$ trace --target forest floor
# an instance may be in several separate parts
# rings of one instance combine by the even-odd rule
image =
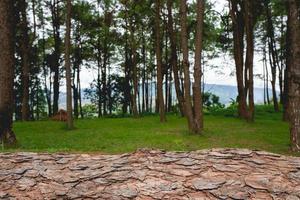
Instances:
[[[17,137],[18,143],[17,147],[6,149],[4,151],[15,152],[13,151],[46,152],[63,152],[84,153],[88,152],[92,153],[113,154],[126,153],[133,152],[141,148],[161,149],[175,151],[189,151],[202,149],[221,148],[245,148],[255,150],[264,150],[270,152],[288,155],[300,156],[300,154],[292,154],[290,150],[289,129],[288,124],[281,121],[281,113],[263,113],[257,112],[255,122],[249,123],[234,117],[227,117],[216,115],[206,115],[204,120],[205,126],[203,135],[194,135],[187,132],[187,124],[186,119],[175,115],[167,115],[167,123],[163,124],[159,123],[159,116],[146,116],[138,119],[128,118],[112,118],[90,119],[79,120],[75,121],[76,129],[67,132],[65,123],[50,121],[22,122],[16,122],[13,127]]]
[[[32,153],[0,153],[0,199],[122,199],[135,199],[139,200],[162,199],[187,199],[191,200],[202,199],[284,199],[295,200],[300,199],[300,158],[243,149],[217,149],[187,152],[168,152],[143,149],[129,154],[114,155],[88,154],[64,154]]]

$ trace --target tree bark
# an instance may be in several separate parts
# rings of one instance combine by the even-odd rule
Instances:
[[[132,68],[131,72],[132,72],[131,76],[133,84],[133,94],[131,95],[131,99],[132,105],[131,103],[132,108],[132,112],[134,117],[136,118],[139,117],[137,100],[138,94],[138,86],[137,61],[136,43],[135,36],[135,32],[134,28],[133,19],[131,19],[129,24],[130,28],[130,33],[131,51],[131,59]]]
[[[66,26],[65,45],[65,59],[66,77],[67,97],[67,123],[68,129],[72,129],[74,128],[73,124],[72,99],[72,87],[71,82],[72,84],[71,75],[71,65],[70,60],[71,36],[71,0],[67,0],[67,7],[66,22]]]
[[[29,90],[30,64],[30,55],[29,55],[31,51],[29,41],[29,30],[27,16],[26,7],[27,9],[27,4],[25,0],[21,0],[19,4],[21,13],[20,21],[20,25],[22,36],[22,38],[20,42],[21,58],[22,68],[22,106],[21,110],[22,114],[22,120],[24,121],[28,121],[30,116],[29,99]]]
[[[58,111],[59,106],[58,104],[59,98],[60,78],[59,68],[60,64],[60,60],[61,52],[60,48],[61,48],[60,28],[60,13],[59,2],[58,0],[54,0],[52,5],[51,3],[50,6],[52,18],[52,25],[54,42],[54,46],[53,61],[53,65],[51,71],[55,72],[54,73],[53,88],[53,107],[52,114],[56,114]]]
[[[269,58],[270,63],[272,78],[271,82],[273,97],[274,110],[277,112],[279,112],[279,106],[276,89],[277,69],[278,67],[279,69],[278,58],[278,54],[276,49],[276,45],[274,37],[274,28],[272,19],[272,15],[270,10],[269,5],[267,1],[265,1],[265,5],[267,18],[267,33],[269,48],[269,54],[270,60]]]
[[[13,94],[14,70],[15,67],[14,62],[14,37],[15,39],[14,30],[14,14],[13,9],[14,5],[12,0],[1,0],[0,3],[0,49],[2,50],[0,54],[0,139],[3,143],[8,144],[16,144],[16,139],[15,135],[12,130],[13,120],[13,101],[14,103]]]
[[[183,94],[180,87],[180,82],[178,72],[179,74],[178,63],[177,52],[176,37],[176,33],[174,32],[173,23],[172,8],[173,2],[172,0],[168,0],[167,2],[168,16],[168,33],[170,38],[171,52],[171,64],[174,77],[174,82],[176,94],[178,102],[179,109],[182,117],[183,116],[184,116]]]
[[[287,22],[286,41],[286,64],[284,76],[284,86],[283,105],[283,120],[285,121],[289,121],[290,119],[290,112],[289,93],[289,85],[290,85],[289,81],[291,77],[290,78],[291,71],[290,73],[291,65],[291,58],[292,53],[291,51],[290,44],[292,43],[291,38],[291,33],[290,33],[292,28],[291,25],[291,21],[290,17],[288,17]],[[287,2],[287,8],[289,11],[289,5]]]
[[[300,5],[299,1],[295,0],[289,0],[288,3],[289,7],[288,12],[289,21],[290,25],[288,26],[290,35],[290,49],[291,54],[290,61],[290,69],[289,90],[290,116],[290,124],[291,122],[290,134],[292,150],[296,152],[300,152]]]
[[[244,29],[245,25],[243,16],[242,5],[239,1],[235,0],[230,0],[230,14],[232,21],[233,25],[233,29],[234,51],[234,57],[236,68],[236,73],[238,92],[238,113],[239,117],[247,120],[248,118],[248,113],[246,97],[247,92],[245,90],[245,85],[246,81],[244,78],[244,66],[243,62],[244,57],[243,53],[244,49]],[[239,11],[238,7],[242,8],[240,9]]]
[[[203,33],[204,9],[205,4],[204,0],[197,0],[197,24],[196,28],[195,55],[194,77],[193,91],[194,95],[194,128],[193,132],[198,134],[202,132],[203,128],[203,119],[202,100],[202,94],[201,89],[202,89],[201,85],[202,69],[201,61],[202,55],[203,37]]]
[[[245,4],[245,18],[246,38],[247,47],[246,52],[246,58],[245,67],[248,71],[248,80],[246,80],[248,83],[248,103],[249,101],[248,120],[250,121],[254,121],[254,92],[253,73],[253,69],[254,49],[254,21],[253,14],[254,12],[253,1],[246,1]],[[244,78],[247,79],[247,77]]]
[[[192,132],[194,131],[194,124],[193,111],[191,101],[191,95],[190,80],[189,59],[188,43],[187,26],[187,7],[186,0],[181,0],[180,3],[180,10],[181,38],[181,45],[183,57],[183,64],[182,62],[184,73],[184,96],[185,114],[186,118],[187,118],[189,131]]]
[[[163,90],[163,83],[162,64],[162,56],[161,47],[160,20],[161,4],[160,0],[156,0],[155,9],[155,26],[156,46],[156,52],[157,72],[157,86],[158,102],[160,117],[160,122],[165,122],[166,120],[164,105]]]

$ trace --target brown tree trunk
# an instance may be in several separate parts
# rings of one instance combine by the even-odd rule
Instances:
[[[181,37],[181,45],[183,57],[183,61],[184,79],[184,95],[185,113],[188,123],[189,131],[192,132],[194,131],[194,122],[193,111],[191,101],[191,95],[190,80],[189,59],[188,43],[187,26],[187,7],[186,0],[181,0],[180,3],[180,11]]]
[[[53,33],[54,43],[53,63],[52,70],[54,72],[53,89],[53,107],[52,114],[56,114],[58,111],[59,105],[58,100],[59,102],[59,97],[60,79],[60,75],[59,71],[60,61],[61,52],[60,48],[61,48],[60,28],[60,8],[59,3],[61,3],[57,0],[54,0],[52,4],[50,4],[50,6],[51,12]]]
[[[291,58],[292,53],[291,51],[290,44],[292,43],[291,38],[291,34],[290,32],[292,28],[291,25],[291,21],[290,17],[288,17],[287,22],[286,42],[286,64],[284,76],[284,85],[283,104],[283,120],[285,121],[289,121],[290,117],[290,113],[289,94],[289,81],[291,77],[290,78],[291,71],[290,73],[291,65]],[[287,3],[287,7],[289,10],[289,6]]]
[[[290,25],[287,27],[291,29],[289,31],[290,37],[290,50],[291,54],[290,61],[290,72],[289,87],[290,119],[291,127],[290,131],[292,150],[296,152],[300,152],[300,18],[299,20],[300,12],[300,4],[298,0],[289,0],[288,3],[289,5],[288,14]]]
[[[197,25],[196,29],[195,54],[194,78],[193,90],[194,96],[194,128],[193,132],[196,133],[201,133],[203,129],[203,119],[202,100],[201,83],[202,71],[201,60],[202,56],[203,36],[203,32],[204,10],[204,0],[197,0]]]
[[[66,26],[65,45],[65,59],[66,77],[67,97],[67,123],[68,129],[72,129],[74,128],[73,123],[72,104],[72,89],[71,82],[72,84],[71,75],[71,65],[70,60],[71,36],[71,5],[71,0],[67,0],[67,7],[66,22]]]
[[[160,122],[165,122],[166,120],[164,105],[163,90],[163,83],[162,64],[162,58],[161,45],[160,20],[161,4],[160,0],[156,0],[155,9],[155,26],[156,46],[156,51],[157,71],[157,88],[158,102],[160,117]]]
[[[171,52],[171,64],[174,77],[174,82],[176,94],[178,102],[179,108],[182,117],[183,116],[184,116],[183,94],[180,88],[180,82],[178,72],[179,74],[178,63],[177,52],[176,37],[176,33],[174,32],[173,23],[173,17],[172,10],[173,0],[169,0],[167,1],[168,17],[168,33],[170,38]]]
[[[142,78],[142,113],[143,113],[147,110],[146,108],[146,104],[145,100],[146,101],[145,95],[146,85],[145,87],[146,81],[146,44],[145,37],[143,34],[143,42],[142,53],[143,61]]]
[[[254,48],[254,21],[253,14],[254,12],[253,1],[246,1],[245,4],[245,18],[246,38],[247,45],[246,54],[246,58],[245,67],[248,71],[248,80],[246,80],[248,83],[248,99],[249,103],[248,120],[250,121],[254,121],[254,94],[253,73],[253,68]],[[244,78],[247,79],[247,77]]]
[[[248,119],[248,115],[246,98],[246,94],[244,82],[244,66],[243,62],[244,56],[243,57],[244,46],[243,42],[244,36],[244,27],[245,27],[243,15],[243,11],[239,10],[238,7],[242,7],[238,0],[230,0],[230,13],[233,25],[233,29],[234,51],[234,57],[236,68],[236,73],[238,92],[238,116],[244,119]]]
[[[16,139],[15,135],[12,130],[13,120],[13,93],[14,71],[14,35],[14,21],[13,2],[15,1],[9,0],[1,0],[0,3],[0,50],[1,48],[0,57],[0,141],[7,144],[12,144],[16,143]]]
[[[279,112],[279,107],[276,89],[277,69],[279,65],[278,62],[278,56],[276,48],[276,45],[274,37],[274,28],[272,19],[272,15],[270,10],[269,5],[267,1],[265,1],[265,5],[267,18],[267,37],[269,38],[268,42],[269,46],[269,51],[270,63],[272,78],[271,82],[272,88],[273,98],[274,110],[277,112]]]
[[[30,50],[29,37],[28,32],[29,32],[27,16],[26,7],[27,9],[27,4],[25,0],[21,0],[19,4],[21,13],[20,20],[20,26],[22,34],[22,38],[20,42],[21,59],[22,67],[22,110],[21,108],[22,116],[22,120],[24,121],[28,121],[30,116],[29,101],[29,86],[30,66]]]

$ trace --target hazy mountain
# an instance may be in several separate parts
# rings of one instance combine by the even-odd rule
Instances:
[[[237,86],[225,85],[209,84],[205,84],[204,89],[205,92],[210,92],[220,97],[220,102],[226,105],[230,104],[230,103],[232,99],[236,100],[237,94]],[[263,103],[264,99],[264,89],[262,88],[254,88],[254,99],[255,103]],[[59,102],[60,100],[60,107],[66,108],[65,107],[66,103],[66,94],[61,92]],[[90,101],[84,98],[84,88],[82,91],[82,95],[83,99],[81,103],[86,104],[90,103]],[[272,98],[272,93],[271,89],[269,89],[270,99]],[[175,89],[173,89],[173,94],[175,99]]]

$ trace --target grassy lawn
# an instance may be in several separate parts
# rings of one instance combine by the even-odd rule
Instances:
[[[289,130],[288,125],[280,120],[281,115],[273,113],[267,114],[258,114],[257,118],[254,123],[247,123],[237,118],[208,115],[205,116],[205,130],[203,135],[193,135],[187,132],[186,120],[173,115],[168,115],[168,122],[160,125],[158,116],[149,116],[138,119],[128,118],[117,118],[89,119],[75,121],[76,129],[71,131],[66,131],[64,123],[50,121],[28,122],[19,122],[15,123],[14,128],[19,143],[16,148],[6,149],[3,151],[26,151],[49,152],[86,152],[117,153],[132,152],[139,148],[152,148],[170,150],[194,150],[218,147],[227,147],[244,148],[264,150],[276,153],[287,154],[292,154],[289,150]]]

